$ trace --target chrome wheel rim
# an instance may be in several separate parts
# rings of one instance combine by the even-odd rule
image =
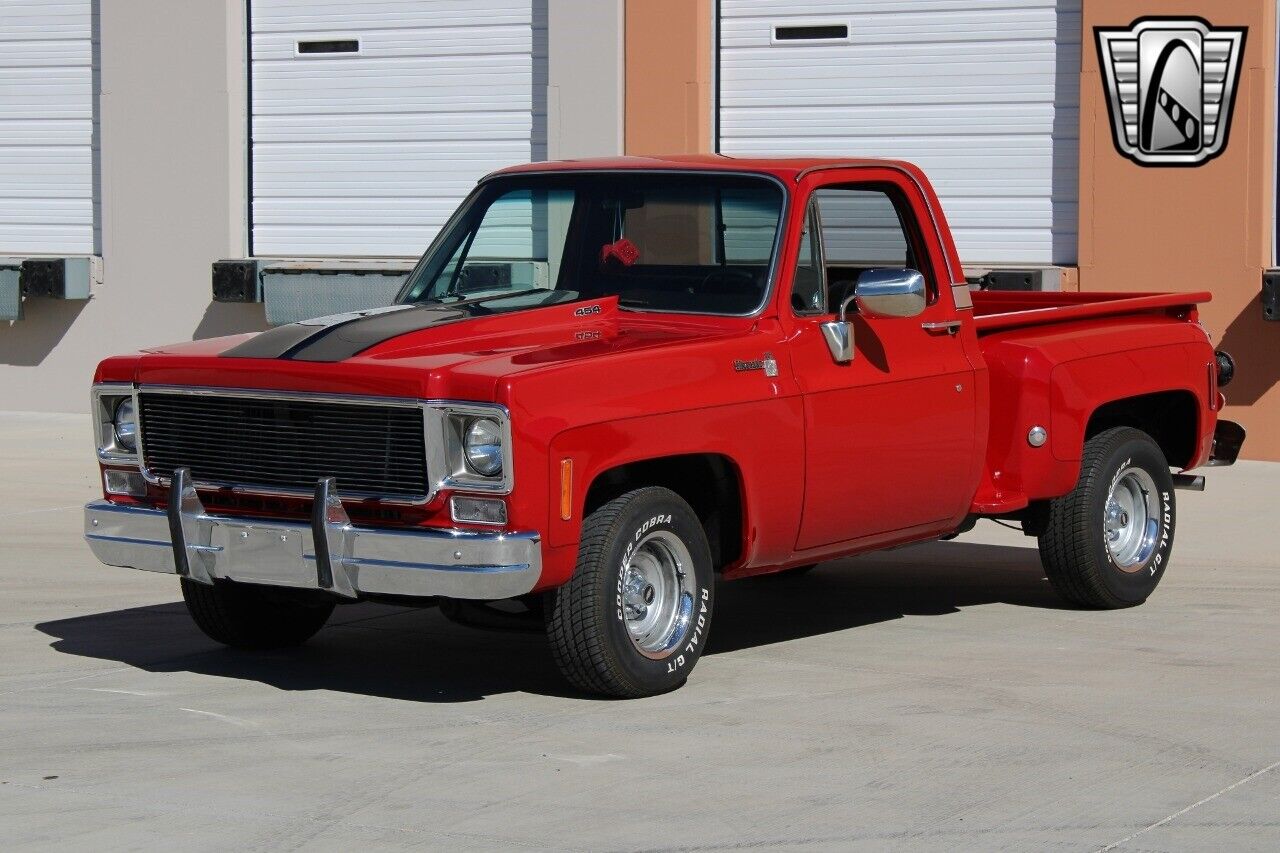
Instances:
[[[1142,568],[1152,556],[1159,542],[1160,508],[1156,486],[1151,476],[1141,468],[1129,467],[1120,472],[1113,481],[1103,512],[1104,537],[1109,554],[1117,567],[1126,572],[1135,572]]]
[[[695,583],[691,553],[679,537],[668,531],[655,531],[646,535],[632,551],[629,559],[622,568],[622,607],[628,633],[637,650],[650,659],[662,658],[679,645],[685,636],[693,614]]]

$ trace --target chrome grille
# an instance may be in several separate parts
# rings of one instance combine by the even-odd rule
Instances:
[[[428,494],[423,412],[420,406],[243,395],[142,391],[139,400],[144,463],[150,475],[168,479],[177,467],[189,467],[196,483],[238,486],[255,490],[312,493],[319,478],[336,477],[341,494],[404,501],[422,501]]]

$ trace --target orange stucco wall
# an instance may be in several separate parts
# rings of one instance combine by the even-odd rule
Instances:
[[[1156,3],[1137,0],[1085,0],[1081,101],[1080,285],[1083,290],[1210,290],[1215,301],[1202,307],[1202,321],[1219,347],[1233,353],[1239,365],[1237,379],[1226,391],[1230,404],[1224,416],[1245,424],[1250,434],[1244,450],[1249,458],[1280,460],[1280,323],[1264,322],[1259,301],[1263,271],[1272,265],[1275,194],[1276,25],[1274,0],[1170,0]],[[1120,156],[1113,142],[1094,38],[1095,26],[1128,26],[1138,17],[1154,15],[1203,17],[1212,25],[1249,27],[1228,147],[1219,158],[1195,168],[1144,168]]]
[[[714,5],[711,0],[625,0],[625,104],[624,137],[626,154],[706,153],[713,150],[712,130],[714,49]]]

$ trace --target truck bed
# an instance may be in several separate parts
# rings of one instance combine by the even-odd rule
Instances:
[[[1140,313],[1177,314],[1195,305],[1211,301],[1212,295],[1208,292],[1172,293],[974,291],[972,295],[976,330],[980,334],[1010,328],[1075,321],[1085,319]]]

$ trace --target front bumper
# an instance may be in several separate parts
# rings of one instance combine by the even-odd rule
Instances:
[[[210,585],[217,579],[296,588],[325,590],[350,599],[366,594],[496,600],[525,594],[535,586],[541,574],[541,541],[537,532],[497,533],[425,529],[390,530],[352,526],[329,480],[318,483],[316,509],[310,523],[206,514],[190,482],[176,474],[168,511],[96,501],[85,506],[85,538],[94,554],[104,564],[179,575]]]

